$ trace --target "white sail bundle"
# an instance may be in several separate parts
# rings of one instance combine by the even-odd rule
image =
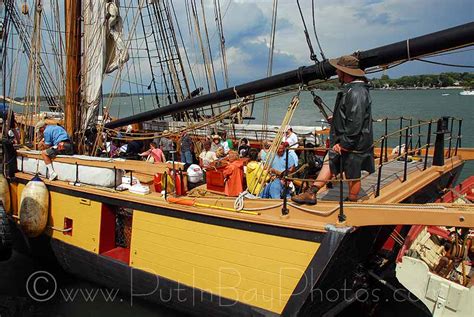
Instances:
[[[122,38],[123,22],[122,18],[119,11],[119,4],[118,0],[110,1],[106,4],[107,20],[107,29],[108,33],[107,38],[107,66],[105,72],[110,73],[117,69],[127,62],[129,58],[128,52],[125,44]]]
[[[81,122],[81,128],[85,130],[95,125],[98,114],[100,99],[100,95],[104,73],[110,73],[122,66],[129,58],[129,56],[122,38],[122,19],[120,15],[118,1],[102,0],[87,0],[84,4],[84,43],[83,78],[82,82],[83,86],[83,108]]]

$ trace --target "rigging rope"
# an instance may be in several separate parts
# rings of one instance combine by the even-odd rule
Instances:
[[[273,61],[274,50],[275,36],[276,30],[277,16],[278,0],[273,0],[272,17],[272,25],[270,39],[270,43],[268,55],[267,73],[267,77],[270,77],[272,75]],[[270,103],[267,92],[265,95],[263,111],[262,130],[266,131],[268,125],[269,103]],[[267,139],[267,134],[264,132],[264,138]]]
[[[300,0],[296,0],[297,4],[302,21],[304,28],[304,32],[307,44],[310,51],[310,59],[313,61],[318,62],[318,60],[313,48],[306,25],[304,17],[302,11],[299,1]]]
[[[259,192],[258,194],[262,191],[264,186],[267,181],[268,176],[268,172],[267,172],[270,168],[277,152],[277,150],[281,143],[287,126],[291,123],[292,118],[298,106],[300,101],[299,96],[302,88],[301,86],[298,92],[292,99],[289,105],[286,113],[282,121],[282,123],[274,138],[267,155],[266,160],[258,174],[257,180],[255,182],[253,188],[250,189],[250,192],[256,192],[257,188],[259,188]]]
[[[312,0],[312,18],[314,35],[318,45],[322,59],[325,60],[326,60],[326,58],[321,46],[317,33],[315,19],[315,0]]]
[[[143,140],[154,139],[159,137],[176,135],[180,135],[184,132],[188,133],[195,130],[201,129],[208,126],[212,125],[234,115],[240,111],[251,99],[250,97],[246,97],[237,105],[235,105],[211,119],[188,124],[187,126],[175,132],[161,133],[127,133],[124,135],[132,135],[129,137],[114,137],[114,139],[118,139],[127,141],[130,140]],[[103,130],[111,133],[118,134],[117,130],[105,128]],[[139,137],[135,137],[134,135],[140,135]],[[147,135],[149,136],[142,136]]]
[[[422,62],[427,63],[438,65],[454,67],[465,68],[474,68],[474,65],[465,65],[455,64],[439,62],[431,61],[423,59],[417,58],[414,59],[414,60]]]
[[[217,83],[214,66],[213,58],[210,43],[207,25],[207,21],[205,13],[205,8],[203,0],[201,0],[201,6],[203,21],[205,33],[206,42],[207,42],[209,56],[212,73],[214,83],[216,91],[218,90]]]
[[[111,91],[110,96],[106,105],[106,109],[104,112],[104,118],[108,118],[110,115],[110,111],[113,99],[117,91],[121,76],[123,68],[123,64],[120,64],[116,71],[116,76],[113,83]],[[142,9],[144,5],[145,0],[140,0],[138,5],[139,7],[138,12],[133,17],[132,24],[131,22],[132,27],[129,36],[125,42],[125,50],[129,49],[131,42],[131,37],[136,28],[138,22],[138,18]],[[104,125],[98,126],[96,139],[92,148],[92,153],[96,153],[97,150],[101,141],[101,136]],[[85,131],[82,131],[80,138],[81,142],[83,142],[85,137]]]
[[[220,0],[214,0],[214,4],[215,16],[216,26],[219,37],[220,48],[221,52],[221,61],[223,69],[223,75],[226,89],[227,88],[229,87],[229,80],[227,63],[225,43],[225,40],[223,28],[221,11]]]
[[[178,32],[181,42],[182,47],[185,47],[183,36],[181,31],[180,24],[177,18],[176,12],[174,6],[173,1],[170,2],[174,18],[175,19]],[[189,71],[194,87],[197,87],[196,83],[189,59],[188,55],[187,50],[184,50],[185,57],[187,62]]]

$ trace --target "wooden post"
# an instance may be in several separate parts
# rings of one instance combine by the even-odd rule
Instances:
[[[81,57],[81,1],[79,0],[65,0],[66,45],[66,85],[65,108],[65,117],[64,124],[67,132],[72,139],[76,141],[75,133],[78,122],[78,110],[80,99],[80,79]]]

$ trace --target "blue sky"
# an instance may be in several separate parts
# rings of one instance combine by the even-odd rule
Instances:
[[[357,51],[369,49],[474,21],[474,0],[314,0],[316,7],[316,22],[319,38],[326,56],[332,58]],[[219,0],[222,12],[230,86],[266,77],[271,24],[272,6],[273,0]],[[303,31],[303,26],[295,0],[279,0],[273,69],[273,74],[295,69],[301,66],[312,64]],[[183,33],[186,51],[189,55],[198,87],[206,87],[202,59],[195,35],[189,36],[184,0],[173,0],[178,20]],[[218,38],[214,18],[214,0],[203,0],[219,89],[224,88]],[[426,73],[433,74],[451,71],[474,71],[473,69],[439,66],[418,62],[410,62],[386,72],[391,77]],[[436,58],[434,60],[448,63],[474,65],[474,46],[470,51]],[[123,79],[129,79],[121,85],[122,91],[129,92],[129,82],[139,81],[148,84],[151,80],[148,59],[141,59],[139,64],[144,73],[139,72],[139,78],[129,78],[122,74]],[[313,35],[311,9],[311,0],[300,0],[315,50],[319,53]],[[25,54],[22,58],[19,80],[20,86],[25,86],[28,60]],[[125,20],[132,21],[137,11],[121,7],[121,13]],[[113,72],[104,82],[104,92],[110,91],[117,72]],[[146,55],[144,39],[132,42],[131,47],[141,47],[139,54]],[[129,37],[128,31],[129,23],[124,23],[124,41]],[[137,26],[137,37],[143,39],[143,31]],[[53,69],[50,73],[59,78],[59,73]],[[53,78],[53,83],[62,83],[59,79]],[[45,8],[49,7],[49,1],[45,1]],[[123,0],[122,3],[129,3],[133,0]],[[23,94],[22,89],[18,89],[18,94]],[[132,67],[130,61],[126,67]],[[132,3],[136,8],[136,0]],[[44,59],[51,58],[43,55]],[[45,42],[49,38],[44,36]]]
[[[474,0],[468,0],[356,0],[331,1],[327,0],[316,0],[316,23],[321,44],[327,57],[334,57],[360,50],[368,49],[473,21],[474,17]],[[231,83],[236,84],[266,76],[269,38],[271,22],[272,0],[221,0],[222,8],[229,6],[223,22],[226,39],[227,54]],[[273,74],[311,64],[309,53],[304,36],[302,23],[296,5],[296,0],[279,0]],[[474,71],[473,69],[467,69],[439,66],[418,62],[411,62],[386,72],[390,77],[397,77],[406,75],[452,71]],[[474,50],[463,53],[440,57],[433,60],[459,64],[474,65]],[[311,0],[300,0],[310,34],[312,35]],[[212,1],[208,1],[210,11],[212,7]],[[313,45],[316,50],[316,43],[312,37]]]

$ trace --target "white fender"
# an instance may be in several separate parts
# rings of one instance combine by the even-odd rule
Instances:
[[[8,182],[2,173],[0,173],[0,200],[3,204],[4,209],[7,214],[9,214],[11,210],[11,200],[9,186]]]
[[[23,190],[21,195],[19,215],[20,217],[20,226],[24,233],[29,237],[37,237],[45,230],[48,220],[49,198],[49,192],[45,184],[38,176],[29,181]]]

